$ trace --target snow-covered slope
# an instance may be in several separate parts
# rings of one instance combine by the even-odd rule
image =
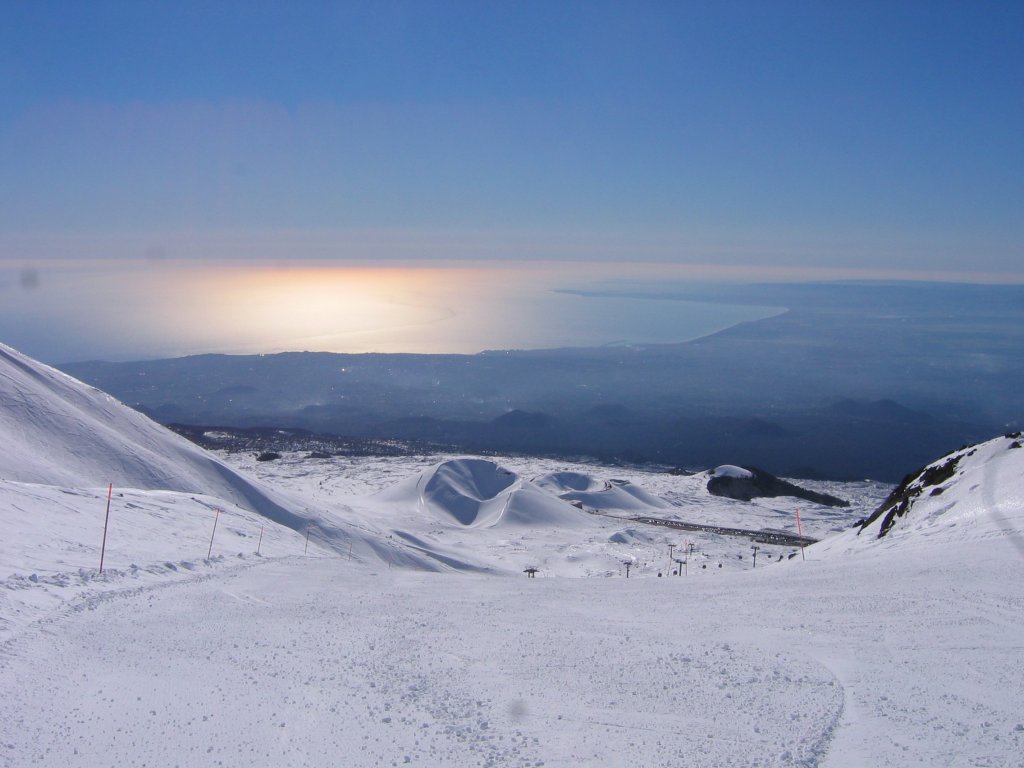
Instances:
[[[350,556],[431,569],[442,567],[431,553],[389,539],[369,521],[357,516],[346,518],[344,507],[314,507],[307,499],[270,488],[106,394],[0,344],[0,522],[3,526],[3,543],[0,547],[0,574],[8,575],[28,569],[66,580],[62,574],[96,566],[108,483],[113,485],[115,527],[111,534],[109,567],[147,567],[150,563],[204,557],[211,548],[200,548],[193,539],[209,537],[210,516],[220,509],[234,521],[224,520],[229,531],[234,524],[238,554],[253,552],[264,533],[270,545],[275,537],[303,537],[302,553],[321,548]],[[262,530],[278,525],[289,531]]]
[[[1007,538],[1024,553],[1024,440],[1019,432],[960,449],[937,460],[909,477],[867,518],[849,531],[815,545],[814,550],[821,553],[881,548],[906,550],[934,544],[961,544],[965,542]]]
[[[73,488],[115,487],[148,490],[165,490],[203,494],[229,501],[291,528],[303,527],[305,520],[291,509],[291,505],[211,455],[106,394],[4,346],[0,344],[0,438],[4,444],[0,457],[0,479]]]

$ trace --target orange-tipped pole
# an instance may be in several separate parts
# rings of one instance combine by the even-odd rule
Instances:
[[[108,497],[107,501],[103,535],[101,547],[101,557],[99,567],[99,573],[102,574],[105,554],[105,544],[107,536],[110,509],[112,493],[112,483],[110,483],[108,489]]]
[[[805,561],[804,545],[802,533],[802,528],[799,507],[796,510],[796,519],[798,530],[798,534],[801,538],[801,555],[803,560]]]

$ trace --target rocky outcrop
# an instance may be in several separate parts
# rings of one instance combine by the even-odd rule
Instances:
[[[840,507],[849,507],[849,502],[831,495],[807,490],[785,480],[776,477],[765,471],[752,467],[742,467],[744,471],[734,471],[739,468],[729,466],[712,472],[707,484],[708,491],[714,495],[745,501],[760,497],[791,496],[827,506]]]

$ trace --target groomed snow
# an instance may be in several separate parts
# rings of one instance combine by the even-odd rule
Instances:
[[[14,637],[0,651],[5,696],[0,705],[0,764],[60,766],[159,765],[248,765],[791,766],[1018,765],[1024,742],[1018,558],[1001,542],[983,552],[942,547],[912,562],[872,553],[861,559],[810,560],[705,579],[535,579],[422,573],[350,566],[342,559],[285,559],[185,583],[139,586],[74,602]]]

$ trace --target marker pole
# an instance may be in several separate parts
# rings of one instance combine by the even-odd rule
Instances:
[[[112,493],[112,483],[110,483],[108,489],[108,494],[102,542],[101,547],[101,557],[99,567],[99,573],[102,574],[105,554],[105,543],[107,538],[107,534],[111,501]]]
[[[264,532],[264,526],[261,526],[261,527],[256,554],[259,555],[263,536]]]
[[[304,553],[304,557],[307,553],[310,533],[310,529],[311,528],[307,527],[305,540]]]
[[[207,560],[209,560],[212,553],[212,548],[217,525],[219,518],[220,510],[216,508],[215,520],[212,533],[209,547]]]
[[[804,545],[802,533],[802,528],[799,508],[796,509],[796,519],[798,531],[798,534],[801,538],[801,552],[802,560],[806,561],[805,560]]]

